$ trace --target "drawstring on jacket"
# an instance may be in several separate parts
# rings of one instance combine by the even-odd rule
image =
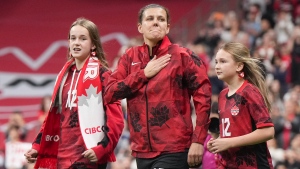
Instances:
[[[72,107],[76,107],[77,106],[75,102],[75,100],[77,96],[77,89],[78,79],[79,81],[81,71],[80,71],[76,80],[75,87],[74,85],[74,90],[72,90],[73,83],[75,75],[76,69],[74,69],[72,78],[69,91],[68,92],[68,96],[66,104],[66,109],[69,105],[70,111]],[[72,97],[71,95],[72,93]]]

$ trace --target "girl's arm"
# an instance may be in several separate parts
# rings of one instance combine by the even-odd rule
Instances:
[[[209,142],[210,146],[209,150],[214,153],[218,153],[226,150],[230,148],[240,147],[250,145],[258,144],[264,142],[273,138],[274,136],[274,127],[263,127],[265,128],[260,128],[248,134],[236,137],[228,138],[219,138],[214,140],[210,140]]]
[[[87,151],[83,153],[84,156],[88,156],[93,158],[88,158],[92,161],[90,162],[96,162],[97,160],[100,164],[101,163],[109,161],[106,159],[112,159],[110,160],[115,161],[115,157],[109,157],[107,156],[111,156],[117,144],[123,130],[124,126],[123,111],[122,113],[121,105],[120,101],[116,101],[111,103],[108,103],[104,101],[104,107],[106,114],[106,122],[105,129],[104,134],[105,132],[105,137],[98,144],[98,146],[92,148],[92,150],[96,153],[94,154],[90,152],[92,151],[87,152]],[[102,86],[102,89],[105,90],[109,76],[110,76],[111,72],[103,67],[100,70],[100,74]],[[96,155],[97,159],[93,156]]]

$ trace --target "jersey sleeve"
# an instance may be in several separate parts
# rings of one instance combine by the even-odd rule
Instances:
[[[249,102],[248,107],[250,113],[252,118],[253,118],[255,125],[256,123],[256,128],[273,127],[274,127],[273,123],[272,123],[268,109],[261,94],[258,89],[254,88],[252,88],[252,90],[247,92],[247,98]]]

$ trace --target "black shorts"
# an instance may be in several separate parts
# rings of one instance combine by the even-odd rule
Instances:
[[[107,165],[107,163],[103,163],[105,164],[100,164],[98,165],[98,169],[106,169]]]
[[[189,169],[189,167],[187,161],[188,152],[184,152],[180,153],[176,153],[164,154],[158,156],[154,158],[136,158],[137,168],[140,169]]]

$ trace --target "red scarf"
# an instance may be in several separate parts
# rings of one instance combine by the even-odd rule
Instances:
[[[77,96],[75,95],[76,99],[74,103],[77,104],[79,124],[82,136],[85,143],[86,150],[87,149],[97,146],[97,143],[101,141],[104,136],[104,133],[101,128],[105,122],[105,114],[102,101],[102,87],[99,72],[100,62],[96,58],[90,57],[85,63],[82,69],[82,72],[79,77],[77,89]],[[69,69],[74,62],[74,59],[67,62],[59,73],[55,83],[54,91],[52,97],[51,108],[48,114],[44,129],[43,134],[41,138],[40,148],[37,161],[34,168],[53,169],[57,169],[57,157],[60,135],[60,126],[61,106],[66,106],[61,104],[61,99],[62,97],[60,91],[61,91]]]

